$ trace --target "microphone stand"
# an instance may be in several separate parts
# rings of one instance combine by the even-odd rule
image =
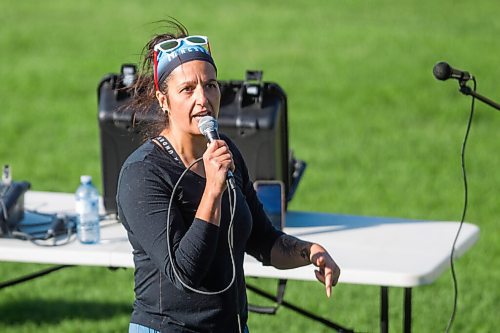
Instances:
[[[497,103],[484,96],[483,96],[476,92],[466,85],[466,80],[461,80],[459,81],[460,87],[459,91],[465,95],[470,96],[472,96],[496,109],[500,112],[500,104]]]

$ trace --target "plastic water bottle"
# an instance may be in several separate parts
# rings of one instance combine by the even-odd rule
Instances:
[[[97,190],[92,183],[92,176],[84,175],[79,178],[81,183],[76,192],[75,197],[77,220],[77,236],[80,242],[86,244],[94,244],[99,242],[100,237],[99,214],[99,195]]]

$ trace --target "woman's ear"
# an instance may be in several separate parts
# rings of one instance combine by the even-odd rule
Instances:
[[[158,101],[160,106],[165,113],[169,112],[168,111],[168,105],[167,96],[161,92],[160,91],[156,91],[156,97]]]

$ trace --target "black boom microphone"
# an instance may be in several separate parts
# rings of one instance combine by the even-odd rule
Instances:
[[[459,84],[460,86],[459,90],[462,94],[476,98],[483,102],[500,111],[500,104],[499,104],[484,96],[476,92],[476,79],[468,72],[453,68],[449,64],[445,62],[438,62],[433,68],[433,73],[436,79],[441,80],[446,80],[451,78],[459,80]],[[466,85],[468,80],[472,80],[474,84],[474,88],[472,89]]]
[[[218,132],[218,125],[217,121],[214,117],[208,116],[204,116],[199,120],[198,127],[200,131],[206,138],[210,143],[215,140],[220,139]],[[231,189],[233,189],[236,187],[235,183],[234,176],[231,170],[228,170],[227,175],[227,179],[230,185]]]
[[[440,62],[435,65],[433,69],[433,73],[436,79],[441,80],[446,80],[450,78],[456,79],[460,81],[467,81],[473,78],[468,72],[453,68],[448,63],[444,62]]]

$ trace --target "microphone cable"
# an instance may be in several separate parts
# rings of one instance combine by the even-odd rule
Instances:
[[[234,219],[236,208],[236,188],[228,185],[230,185],[226,179],[227,188],[230,189],[228,196],[230,208],[230,221],[228,229],[228,244],[230,255],[232,270],[232,278],[228,285],[219,291],[208,291],[200,290],[190,286],[185,282],[182,279],[176,269],[173,257],[170,241],[170,214],[175,192],[185,174],[196,164],[202,161],[203,157],[200,157],[190,164],[182,173],[173,188],[169,202],[167,214],[167,231],[166,229],[167,246],[170,264],[175,277],[181,284],[185,288],[193,292],[204,295],[218,295],[223,293],[230,289],[234,284],[236,276],[236,268],[233,251],[233,241]],[[239,332],[241,333],[241,322],[238,287],[235,287],[236,299],[236,313]],[[231,191],[233,195],[231,199]]]
[[[455,247],[464,222],[467,210],[468,202],[468,187],[466,171],[465,158],[465,152],[468,139],[473,118],[474,114],[475,101],[475,97],[472,96],[471,108],[465,134],[462,145],[461,152],[461,165],[463,177],[464,189],[464,202],[462,214],[461,219],[452,247],[450,257],[450,264],[453,282],[454,294],[453,309],[446,327],[445,332],[448,333],[451,328],[453,324],[456,313],[458,300],[458,284],[454,264],[454,259]],[[473,76],[471,79],[473,82],[473,90],[475,93],[477,86],[476,79]]]
[[[233,204],[231,197],[230,192],[228,192],[228,198],[229,200],[231,217],[230,222],[230,226],[228,230],[228,241],[230,252],[234,245],[234,236],[233,232],[234,230],[233,225],[234,217],[236,209],[236,187],[233,181],[232,185],[230,180],[226,180],[227,187],[233,192],[234,200]],[[241,319],[240,312],[239,295],[239,291],[237,286],[235,286],[235,296],[236,300],[235,300],[237,319],[239,333],[241,333]],[[232,257],[233,272],[235,272],[234,258]],[[231,253],[232,256],[232,252]]]
[[[169,260],[174,274],[176,278],[181,284],[185,288],[193,292],[204,295],[216,295],[221,294],[231,288],[234,283],[236,276],[236,269],[233,251],[233,234],[234,218],[236,203],[236,190],[233,188],[234,203],[231,197],[231,192],[228,192],[231,218],[228,230],[228,243],[232,268],[232,278],[228,285],[219,291],[208,291],[200,290],[190,286],[185,282],[182,279],[177,271],[173,258],[172,250],[170,242],[170,218],[171,208],[175,192],[182,179],[185,175],[193,166],[201,161],[203,157],[199,157],[184,170],[174,186],[172,192],[168,207],[167,216],[167,228],[166,232],[167,242],[167,247],[169,256]]]

